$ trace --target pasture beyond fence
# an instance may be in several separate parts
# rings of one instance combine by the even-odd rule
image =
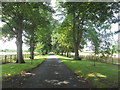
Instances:
[[[119,58],[114,57],[110,56],[104,56],[106,57],[92,55],[85,55],[87,56],[83,55],[80,55],[83,59],[93,61],[104,63],[113,64],[120,64],[118,61],[119,61]]]
[[[104,56],[104,57],[99,55],[95,56],[96,55],[92,55],[88,54],[90,55],[79,55],[82,59],[83,60],[87,60],[99,62],[104,63],[113,64],[120,65],[120,58],[118,58],[118,57],[114,55],[112,56]],[[69,53],[69,57],[74,57],[74,54]],[[66,53],[63,54],[66,55]]]
[[[12,63],[16,61],[17,57],[17,55],[15,54],[11,54],[13,55],[0,55],[0,64]],[[23,54],[24,59],[30,59],[30,54]],[[36,53],[35,55],[37,55]]]
[[[119,58],[120,60],[120,58],[112,56],[108,56],[104,57],[92,55],[80,55],[80,57],[84,60],[96,61],[99,62],[104,63],[115,64],[119,65],[120,63]],[[2,64],[11,63],[16,61],[17,55],[15,54],[11,54],[13,55],[0,55],[0,64]],[[23,54],[24,59],[30,59],[30,54]],[[74,55],[73,54],[69,54],[69,57],[73,57]],[[65,52],[64,55],[66,55]],[[36,53],[35,55],[37,55]]]

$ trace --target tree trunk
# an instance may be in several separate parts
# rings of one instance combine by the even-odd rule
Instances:
[[[46,50],[45,54],[48,54],[48,51]]]
[[[79,42],[78,41],[80,40],[76,39],[79,37],[77,37],[78,33],[76,29],[76,20],[75,13],[73,13],[73,37],[74,49],[75,55],[74,60],[79,60],[79,55],[78,50],[79,46]]]
[[[112,64],[113,64],[113,57],[112,57]],[[112,55],[113,56],[113,55]]]
[[[63,52],[61,52],[61,55],[63,55]]]
[[[69,54],[67,51],[67,56],[68,58]]]
[[[34,33],[32,33],[30,40],[30,59],[34,59]]]
[[[74,60],[81,60],[81,58],[79,56],[79,51],[78,53],[80,43],[81,43],[83,32],[83,26],[84,22],[83,24],[84,20],[84,15],[82,15],[82,18],[80,14],[76,15],[74,11],[73,16],[73,33],[72,31],[73,37],[74,49],[75,55]],[[77,18],[81,17],[81,20]]]
[[[74,48],[75,54],[74,60],[79,60],[80,58],[79,57],[78,46],[75,42],[74,44]]]
[[[23,60],[22,47],[22,42],[23,44],[22,37],[22,30],[18,30],[16,39],[17,51],[17,58],[16,63],[25,63],[24,58]]]
[[[34,59],[34,45],[32,43],[30,46],[30,59]]]
[[[96,66],[95,61],[96,63],[96,57],[95,55],[94,62],[94,66]]]

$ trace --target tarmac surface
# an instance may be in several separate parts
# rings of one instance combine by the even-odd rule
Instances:
[[[34,69],[27,73],[25,74],[28,74],[28,77],[20,78],[22,77],[16,77],[19,79],[14,79],[10,82],[3,82],[3,88],[90,88],[89,84],[86,81],[79,77],[72,71],[66,66],[65,66],[63,62],[56,57],[55,55],[51,54],[50,54],[44,62],[38,67]]]

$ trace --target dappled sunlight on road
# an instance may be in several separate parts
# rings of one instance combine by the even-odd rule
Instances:
[[[61,74],[56,71],[53,73],[57,75],[59,74]]]
[[[45,82],[55,85],[67,84],[71,83],[65,80],[63,81],[55,80],[45,80]]]
[[[77,80],[80,82],[87,82],[84,80]]]
[[[30,75],[35,76],[37,74],[34,73],[26,72],[21,75],[22,76],[26,76]]]

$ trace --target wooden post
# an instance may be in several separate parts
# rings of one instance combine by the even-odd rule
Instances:
[[[31,59],[31,64],[33,64],[33,59]]]
[[[17,57],[15,54],[15,59],[16,61]]]
[[[14,60],[16,60],[16,55],[14,55]]]
[[[96,57],[96,62],[98,59],[98,54]]]
[[[7,56],[7,55],[5,55],[5,62],[6,64]]]
[[[93,60],[93,54],[92,56],[92,62]]]
[[[108,60],[109,58],[107,54],[106,59],[106,63],[108,63]]]
[[[100,60],[100,56],[99,54],[98,63]]]
[[[84,59],[86,59],[86,55],[85,54]]]
[[[24,60],[26,58],[26,54],[24,54]]]
[[[94,62],[94,66],[96,66],[95,62],[96,60],[96,56],[95,54]]]
[[[0,63],[3,63],[3,56],[1,56],[2,62]]]
[[[10,55],[10,62],[12,62],[12,55]]]
[[[113,63],[113,55],[112,57],[112,65]]]
[[[25,54],[23,54],[23,58],[25,59]]]

